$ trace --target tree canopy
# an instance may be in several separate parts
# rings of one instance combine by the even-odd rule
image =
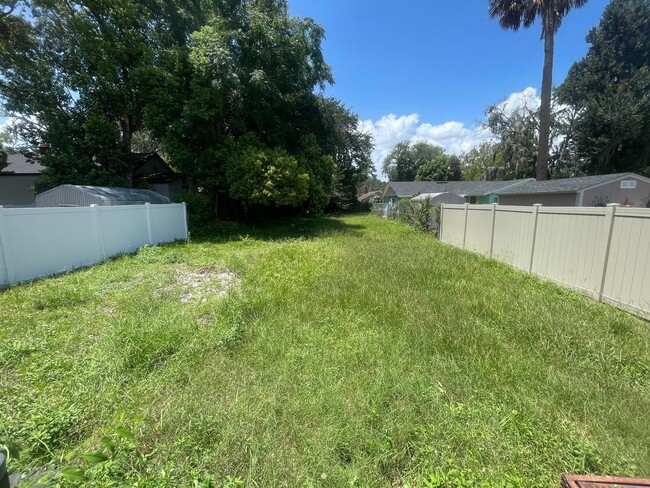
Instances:
[[[564,82],[557,90],[560,101],[575,108],[577,113],[575,122],[571,126],[571,148],[582,171],[594,174],[629,171],[650,175],[650,2],[646,0],[613,0],[606,8],[599,25],[590,31],[586,39],[591,45],[586,57],[572,66]]]
[[[221,195],[235,201],[243,212],[258,207],[292,207],[307,212],[322,212],[326,207],[344,208],[356,201],[356,184],[370,174],[372,139],[358,129],[358,117],[338,101],[317,94],[334,79],[321,51],[324,29],[311,19],[290,17],[286,0],[125,0],[118,2],[87,0],[56,2],[49,0],[20,0],[10,2],[0,18],[0,100],[5,111],[21,118],[20,137],[34,147],[44,144],[50,148],[42,163],[47,169],[37,184],[40,191],[61,183],[76,183],[133,186],[134,149],[160,148],[173,166],[191,178],[196,189],[217,203]]]

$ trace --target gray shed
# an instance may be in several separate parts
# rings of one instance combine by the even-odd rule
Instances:
[[[134,205],[141,205],[146,203],[157,204],[167,204],[171,202],[169,198],[150,190],[129,188],[88,186],[82,185],[71,185],[67,184],[56,187],[35,196],[35,207],[72,207],[89,206],[95,204],[101,206]]]

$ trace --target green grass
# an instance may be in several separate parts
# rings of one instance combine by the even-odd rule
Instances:
[[[650,357],[648,324],[630,315],[494,262],[446,245],[398,223],[367,216],[287,221],[255,229],[235,225],[209,239],[152,248],[85,270],[0,291],[0,436],[22,446],[21,459],[11,461],[11,470],[82,468],[96,486],[108,486],[111,479],[140,486],[411,486],[558,486],[562,472],[650,476]],[[181,278],[198,270],[195,275],[233,272],[232,287],[223,297],[214,283],[193,287]],[[80,454],[100,450],[110,455],[111,439],[119,443],[110,461],[92,467]],[[121,425],[135,432],[135,441],[125,434]]]

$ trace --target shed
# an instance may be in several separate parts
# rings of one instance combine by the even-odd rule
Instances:
[[[169,198],[150,190],[129,188],[111,187],[103,187],[67,184],[56,187],[36,195],[35,207],[75,207],[95,205],[104,206],[131,205],[141,205],[146,203],[157,204],[166,204],[171,203]]]
[[[466,202],[465,198],[459,195],[449,192],[442,192],[440,193],[424,193],[410,199],[411,203],[418,203],[427,200],[432,203],[459,204],[463,204]]]

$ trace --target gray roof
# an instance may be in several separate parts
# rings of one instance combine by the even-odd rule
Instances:
[[[102,205],[134,205],[147,203],[158,204],[165,204],[170,203],[170,199],[160,194],[150,190],[142,189],[114,187],[105,187],[81,185],[60,185],[36,196],[36,206],[67,206],[71,205],[76,206],[84,206],[92,203],[96,203]]]
[[[7,159],[7,166],[0,170],[0,174],[5,175],[36,175],[41,173],[45,168],[37,162],[33,162],[21,154],[8,154]]]
[[[418,194],[431,193],[443,193],[447,192],[456,194],[462,196],[482,196],[497,192],[502,189],[520,185],[533,179],[517,179],[519,180],[497,181],[460,181],[438,182],[427,181],[403,182],[394,181],[388,183],[384,195],[390,187],[398,197],[411,197]]]
[[[613,174],[579,177],[540,181],[531,180],[516,186],[499,190],[496,194],[534,194],[557,193],[575,193],[588,188],[598,186],[609,183],[613,181],[627,177],[634,177],[640,179],[645,179],[634,173],[619,173]]]

